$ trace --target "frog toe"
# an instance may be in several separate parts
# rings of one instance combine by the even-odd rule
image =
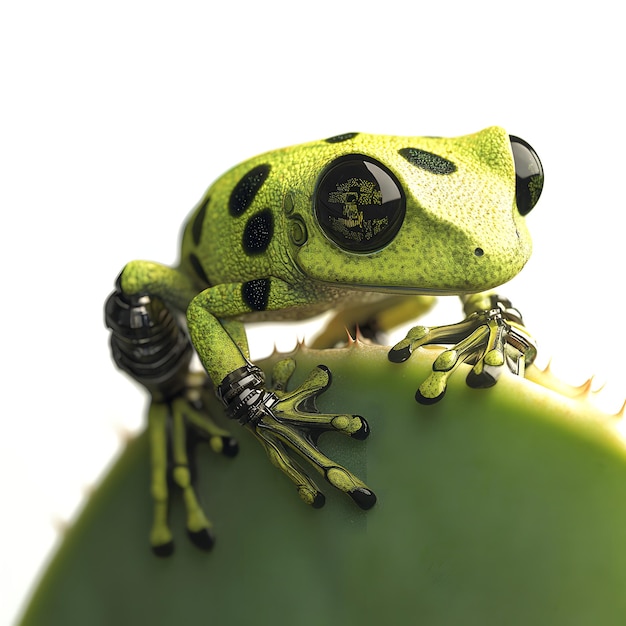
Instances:
[[[440,401],[445,395],[446,390],[445,389],[440,393],[432,397],[423,394],[421,390],[417,389],[415,396],[415,400],[419,403],[423,405],[429,405],[434,404]]]
[[[466,382],[469,387],[476,389],[485,389],[494,386],[497,382],[500,375],[500,371],[499,368],[491,368],[485,367],[482,371],[476,372],[473,368],[466,377]]]
[[[368,423],[365,419],[360,416],[354,416],[360,419],[361,425],[358,430],[350,435],[352,439],[361,440],[365,440],[370,434],[370,428]]]
[[[315,496],[311,505],[313,507],[311,508],[319,509],[323,507],[325,505],[326,499],[323,493],[322,492],[318,492]]]
[[[279,469],[296,485],[299,497],[306,503],[316,509],[324,507],[325,502],[325,496],[319,489],[314,481],[310,479],[292,459],[287,450],[281,442],[272,435],[271,430],[257,430],[255,434],[264,447],[269,458],[273,465]]]
[[[276,416],[282,424],[288,424],[301,433],[306,432],[315,442],[323,432],[336,432],[358,440],[364,440],[369,436],[370,428],[366,420],[359,415],[349,414],[342,414],[320,413],[316,404],[317,397],[329,388],[332,382],[332,374],[328,367],[319,364],[309,374],[306,380],[297,388],[288,392],[281,392],[276,403],[272,408],[272,414]]]
[[[363,510],[367,510],[373,507],[377,500],[375,494],[364,484],[350,472],[343,467],[335,466],[325,467],[325,479],[332,485],[345,493]]]
[[[425,405],[430,405],[439,402],[445,395],[447,388],[447,380],[452,370],[447,371],[433,371],[417,390],[415,398],[418,403]]]
[[[394,363],[400,363],[404,362],[410,358],[412,351],[410,345],[403,345],[398,344],[389,350],[388,355],[388,360]]]
[[[375,504],[377,500],[376,495],[369,489],[364,487],[360,487],[348,493],[348,494],[357,505],[363,510],[368,510],[372,508]]]
[[[194,530],[188,530],[188,535],[193,544],[200,549],[207,551],[211,551],[215,543],[215,534],[208,528],[201,528],[203,529],[192,531]]]
[[[233,458],[237,455],[239,451],[239,447],[238,442],[235,438],[231,437],[223,437],[222,440],[223,444],[222,453],[225,457]]]
[[[295,359],[291,358],[286,358],[280,360],[273,366],[271,379],[272,381],[271,389],[275,391],[284,391],[295,370],[296,364]]]
[[[213,451],[226,457],[233,458],[238,455],[239,449],[238,442],[234,437],[228,436],[215,436],[210,438],[210,445]]]
[[[312,428],[316,426],[323,430],[331,430],[331,428],[336,432],[346,435],[354,439],[363,440],[369,436],[370,430],[369,426],[365,419],[358,415],[346,415],[348,414],[334,415],[315,414],[308,417]],[[302,419],[308,419],[304,415]],[[326,426],[327,422],[328,428]]]
[[[163,558],[168,557],[172,555],[174,551],[174,542],[171,540],[165,543],[156,545],[155,544],[151,545],[153,554],[159,557]]]
[[[324,494],[320,491],[316,489],[312,490],[305,486],[301,486],[297,489],[301,499],[315,509],[320,509],[325,505],[326,499]]]
[[[154,554],[160,557],[169,557],[174,551],[174,543],[171,531],[167,525],[156,522],[153,526],[150,538],[151,547]]]

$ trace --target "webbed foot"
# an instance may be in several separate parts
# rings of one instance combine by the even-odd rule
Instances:
[[[466,362],[474,364],[466,379],[467,385],[473,388],[487,388],[495,384],[506,366],[512,373],[523,376],[525,367],[533,362],[536,356],[536,344],[523,325],[521,315],[508,300],[492,295],[478,294],[465,300],[466,319],[456,324],[433,327],[418,326],[411,329],[405,338],[394,346],[388,353],[389,360],[398,363],[407,360],[417,347],[434,343],[454,344],[452,348],[443,351],[433,363],[432,372],[416,391],[416,400],[423,404],[431,404],[440,400],[446,392],[448,379],[460,363]]]
[[[295,367],[295,363],[291,358],[278,362],[274,369],[272,391],[265,390],[263,375],[259,369],[249,364],[231,373],[220,386],[219,392],[231,417],[237,419],[251,431],[264,447],[272,463],[291,479],[303,500],[315,508],[319,508],[324,505],[325,497],[317,485],[300,465],[303,461],[317,470],[331,485],[350,496],[361,509],[369,509],[376,503],[376,496],[364,483],[348,470],[323,454],[317,446],[319,436],[325,432],[337,432],[359,440],[365,439],[369,434],[369,427],[365,419],[357,415],[319,413],[314,400],[331,385],[331,374],[328,368],[322,365],[315,368],[301,385],[292,391],[286,391],[287,383]]]

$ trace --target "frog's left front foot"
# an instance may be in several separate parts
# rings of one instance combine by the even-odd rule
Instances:
[[[247,427],[262,444],[272,462],[295,483],[300,497],[307,503],[318,509],[324,505],[325,497],[314,482],[300,466],[299,461],[305,461],[319,471],[331,485],[350,496],[361,509],[369,509],[376,503],[376,496],[365,484],[345,468],[328,458],[319,450],[317,443],[320,435],[325,432],[338,432],[359,440],[365,439],[369,434],[369,427],[365,419],[357,415],[319,413],[315,405],[315,399],[328,388],[331,382],[330,370],[322,365],[315,368],[298,388],[290,392],[285,391],[286,384],[296,365],[292,359],[285,359],[276,365],[273,372],[273,391],[264,388],[264,376],[260,369],[250,364],[236,370],[226,377],[219,388],[219,395],[226,407],[228,415]]]
[[[479,294],[465,299],[465,310],[468,316],[458,324],[433,327],[418,326],[410,330],[405,339],[396,344],[388,353],[389,360],[398,363],[407,360],[416,347],[433,343],[456,344],[451,348],[442,352],[433,363],[432,372],[417,390],[416,400],[424,405],[439,401],[445,394],[448,378],[460,363],[468,362],[474,365],[465,380],[471,388],[484,388],[492,386],[496,383],[505,365],[514,374],[523,376],[525,367],[533,362],[536,356],[536,344],[523,325],[521,315],[508,300],[492,295]]]

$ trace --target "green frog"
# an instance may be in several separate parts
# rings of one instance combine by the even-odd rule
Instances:
[[[324,455],[317,445],[319,434],[330,431],[363,441],[371,431],[362,415],[319,413],[314,400],[331,385],[331,372],[323,365],[315,368],[301,385],[289,391],[286,386],[295,365],[291,358],[280,362],[270,383],[251,361],[244,324],[250,321],[303,319],[334,309],[344,321],[371,327],[388,312],[419,310],[420,299],[453,294],[462,297],[467,318],[445,327],[417,326],[388,352],[390,361],[404,362],[417,347],[431,343],[453,344],[436,359],[431,376],[420,384],[415,398],[426,405],[442,399],[448,378],[461,361],[473,364],[467,383],[474,387],[491,387],[505,368],[519,375],[535,357],[535,347],[517,309],[491,291],[517,275],[532,253],[525,217],[538,201],[543,185],[543,168],[530,144],[494,126],[479,132],[455,138],[386,136],[352,132],[259,155],[229,170],[206,191],[184,226],[179,264],[175,268],[149,261],[133,261],[124,266],[105,308],[115,362],[151,393],[148,423],[151,445],[154,522],[149,540],[156,555],[169,555],[173,549],[173,536],[168,521],[168,474],[183,491],[189,536],[198,547],[210,550],[216,537],[193,488],[186,443],[191,427],[208,439],[214,450],[234,457],[238,444],[209,414],[210,395],[218,395],[228,417],[249,430],[265,449],[272,463],[293,481],[301,498],[315,508],[324,505],[323,493],[305,468],[312,468],[364,510],[376,504],[376,494],[351,471]],[[190,360],[195,351],[207,375],[191,371]],[[337,339],[332,333],[324,341],[328,346]]]

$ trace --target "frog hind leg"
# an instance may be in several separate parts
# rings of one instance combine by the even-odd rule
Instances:
[[[203,512],[193,486],[187,446],[190,429],[202,434],[214,451],[231,458],[237,454],[237,443],[227,432],[216,425],[211,418],[207,376],[190,372],[189,367],[192,349],[188,337],[179,324],[175,315],[176,307],[171,310],[164,302],[169,301],[184,305],[186,294],[173,294],[167,287],[181,282],[175,270],[147,262],[135,262],[129,265],[137,285],[133,295],[122,289],[123,273],[105,306],[105,321],[111,332],[111,344],[113,359],[118,366],[148,390],[152,396],[148,413],[148,428],[151,457],[151,490],[154,506],[154,513],[150,541],[154,552],[160,556],[168,556],[175,549],[168,521],[168,513],[170,497],[168,480],[181,488],[187,512],[187,529],[193,542],[202,549],[210,549],[214,541],[210,523]],[[141,285],[140,280],[142,276],[152,279]],[[165,288],[158,293],[158,287]]]
[[[199,399],[180,397],[170,403],[153,401],[148,411],[148,424],[151,458],[151,492],[154,504],[153,524],[149,540],[156,556],[168,556],[173,553],[174,543],[168,521],[169,505],[169,484],[178,487],[182,492],[186,515],[187,535],[197,547],[207,551],[213,547],[215,539],[211,523],[204,513],[196,491],[192,449],[199,440],[206,440],[214,452],[233,458],[238,452],[237,441],[204,414],[203,409],[209,404],[208,393],[201,381],[206,378],[202,375],[196,375],[200,379],[193,388]]]
[[[188,426],[185,413],[189,411],[185,398],[176,398],[171,405],[172,431],[171,441],[172,449],[171,453],[172,459],[171,476],[174,483],[181,489],[186,512],[186,523],[188,536],[195,545],[204,550],[210,550],[215,542],[212,526],[201,507],[193,482],[192,469],[190,465],[190,458],[188,452]]]
[[[422,315],[433,307],[436,297],[426,295],[406,296],[391,295],[382,297],[372,302],[355,304],[343,307],[328,321],[326,325],[313,339],[310,343],[311,347],[317,349],[331,348],[346,341],[348,335],[361,337],[370,340],[375,343],[383,343],[384,335],[396,327]]]
[[[154,508],[152,528],[150,534],[150,542],[153,552],[158,556],[170,556],[174,550],[173,536],[168,522],[169,504],[169,493],[167,475],[168,466],[167,439],[167,430],[168,408],[165,403],[151,403],[148,412],[148,429],[150,446],[151,466],[151,492]]]

